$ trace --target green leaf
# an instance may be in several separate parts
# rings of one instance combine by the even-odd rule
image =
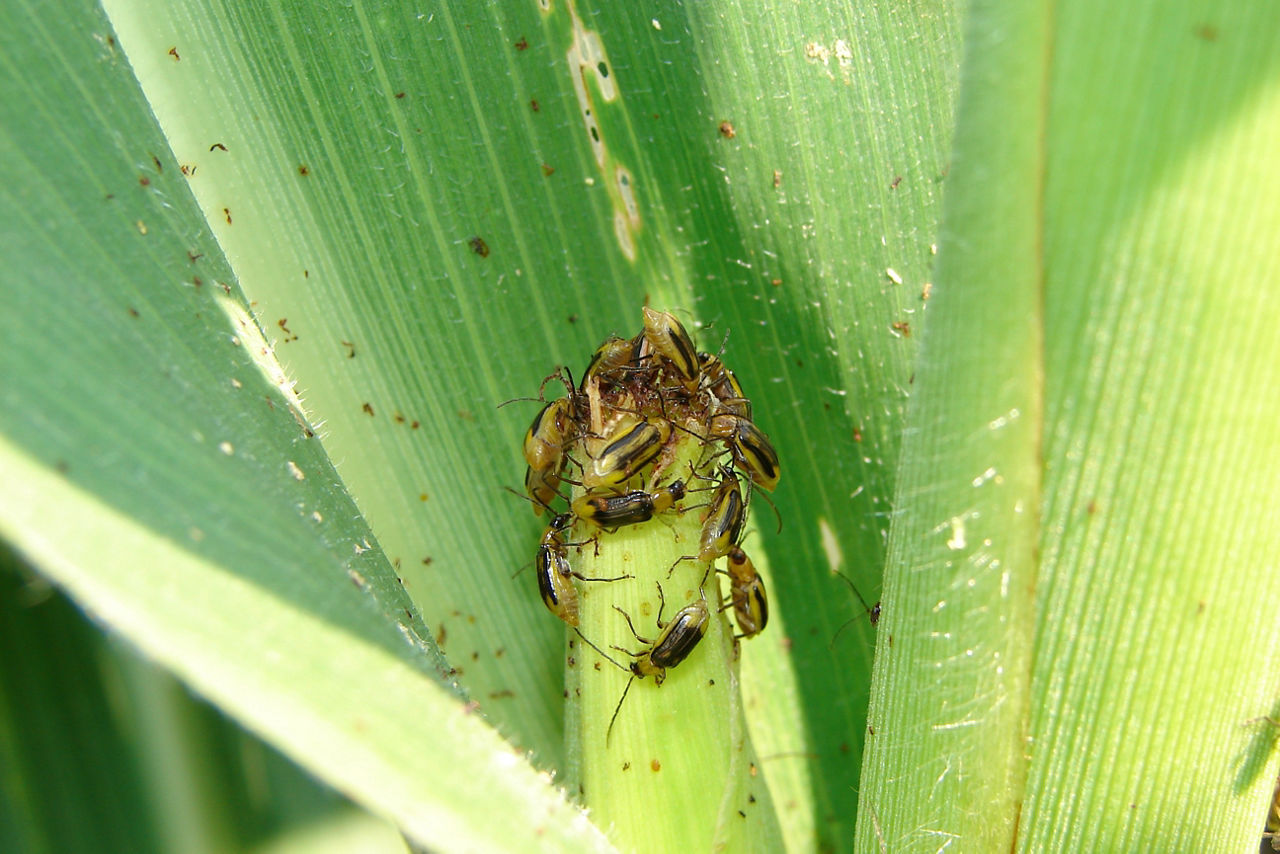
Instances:
[[[634,328],[642,302],[679,307],[702,322],[701,346],[726,349],[783,461],[778,536],[767,513],[750,548],[772,592],[773,625],[743,652],[747,717],[791,848],[846,848],[853,829],[872,635],[835,569],[872,593],[880,577],[903,420],[948,155],[958,40],[951,6],[793,8],[751,4],[661,5],[642,14],[618,5],[454,5],[418,12],[391,4],[261,6],[106,2],[113,29],[88,9],[45,20],[26,4],[5,12],[4,78],[25,81],[28,68],[51,69],[3,107],[4,253],[20,309],[4,321],[16,383],[2,388],[5,475],[25,485],[0,507],[0,533],[81,602],[223,707],[367,806],[422,834],[417,803],[476,805],[429,773],[379,774],[345,763],[309,728],[360,706],[369,749],[484,774],[430,738],[462,727],[458,750],[492,750],[481,716],[545,770],[563,768],[562,628],[543,611],[527,575],[510,578],[533,554],[539,523],[500,487],[519,485],[518,442],[535,404],[498,404],[534,392],[557,362],[578,366],[605,333]],[[493,809],[541,827],[565,808],[519,764],[514,799],[537,809]],[[440,668],[426,625],[477,706],[472,716],[431,675]],[[300,647],[298,661],[258,660],[265,630]],[[256,696],[271,684],[291,711],[265,720]],[[261,355],[245,305],[274,341],[278,365]],[[225,659],[244,656],[257,664],[233,673]],[[397,691],[366,682],[394,671]],[[325,674],[326,654],[350,668]]]
[[[5,551],[0,559],[0,658],[7,663],[0,675],[0,764],[5,770],[1,848],[8,851],[216,851],[248,849],[268,839],[288,839],[323,819],[326,824],[344,821],[354,812],[344,799],[205,704],[197,701],[172,677],[100,632],[63,596]],[[363,832],[399,839],[392,826],[364,813]]]
[[[103,652],[100,633],[95,632],[65,599],[54,595],[45,584],[20,574],[16,557],[5,548],[0,573],[0,649],[5,666],[0,672],[0,767],[3,771],[0,805],[0,846],[9,851],[84,851],[105,850],[158,851],[156,828],[146,806],[145,785],[125,735],[114,725],[103,670],[94,659]]]
[[[0,400],[0,474],[8,487],[0,498],[0,534],[106,623],[252,728],[423,843],[506,850],[535,828],[549,848],[604,849],[603,837],[462,702],[424,628],[307,424],[293,393],[258,340],[225,261],[202,227],[177,164],[169,157],[105,21],[83,14],[60,19],[55,38],[28,7],[15,7],[4,22],[5,75],[39,63],[49,71],[4,101],[0,146],[7,289],[17,297],[0,323],[8,348]],[[87,107],[74,124],[62,124],[56,108],[72,97]],[[458,766],[471,769],[463,782],[440,773]]]
[[[445,6],[420,12],[365,1],[337,7],[108,2],[112,26],[84,5],[51,17],[27,2],[0,11],[0,249],[6,305],[0,403],[0,536],[104,623],[303,764],[429,846],[510,847],[603,847],[603,838],[522,760],[563,769],[561,630],[515,571],[532,556],[539,523],[499,487],[519,485],[518,441],[535,404],[497,405],[535,390],[557,362],[579,366],[604,333],[634,328],[640,302],[682,307],[702,322],[702,347],[724,346],[782,457],[781,532],[750,541],[775,604],[773,625],[744,649],[745,710],[790,848],[846,848],[858,803],[861,848],[1136,849],[1154,837],[1179,850],[1235,850],[1255,839],[1275,769],[1275,732],[1255,718],[1276,714],[1274,634],[1256,605],[1277,591],[1276,398],[1268,382],[1279,306],[1269,282],[1277,231],[1275,10],[1266,4],[974,5],[955,152],[950,151],[958,18],[950,5],[772,8],[764,4]],[[894,523],[870,729],[865,713],[872,632],[832,569],[874,592]],[[936,241],[942,249],[927,331],[923,313]],[[945,234],[936,237],[942,178],[952,165]],[[479,704],[465,706],[445,667]]]
[[[827,648],[839,626],[858,612],[831,568],[841,566],[874,590],[914,338],[891,324],[918,322],[950,123],[951,13],[944,8],[916,14],[743,11],[729,27],[713,11],[668,7],[643,17],[621,9],[443,8],[424,15],[383,7],[236,9],[108,4],[114,22],[178,160],[196,169],[190,184],[318,423],[347,485],[484,713],[549,768],[561,757],[559,627],[542,612],[527,580],[508,577],[532,556],[536,525],[499,487],[520,482],[515,446],[533,408],[494,408],[508,398],[530,393],[556,362],[580,365],[605,332],[632,328],[646,295],[666,304],[696,303],[708,348],[733,329],[728,349],[789,472],[777,497],[788,526],[770,547],[788,568],[776,576],[777,626],[769,668],[798,692],[767,696],[768,717],[802,723],[769,739],[763,762],[800,786],[775,799],[797,814],[795,838],[835,845],[850,832],[871,647],[865,626]],[[777,90],[759,99],[751,86]]]
[[[894,5],[872,4],[781,6],[760,3],[727,8],[689,3],[689,35],[664,20],[659,39],[694,44],[691,81],[655,112],[697,104],[700,122],[689,122],[680,156],[669,158],[662,185],[695,192],[688,230],[707,242],[693,250],[702,316],[731,331],[726,354],[755,404],[756,419],[780,452],[784,474],[776,496],[783,529],[775,535],[770,512],[758,504],[759,541],[750,544],[753,557],[763,555],[775,623],[744,651],[743,682],[752,734],[791,848],[844,849],[850,844],[859,780],[874,632],[837,570],[873,597],[882,571],[906,402],[931,269],[950,139],[958,42],[956,13],[950,4]],[[733,140],[707,139],[705,129],[727,119],[735,127]],[[797,809],[798,793],[813,804]]]
[[[1158,842],[1170,850],[1242,850],[1256,845],[1276,774],[1275,731],[1257,719],[1276,710],[1274,633],[1256,605],[1279,592],[1274,566],[1280,498],[1275,425],[1280,408],[1268,371],[1280,354],[1270,329],[1280,320],[1280,300],[1255,274],[1274,267],[1280,174],[1271,155],[1277,131],[1275,9],[1248,3],[1184,4],[975,5],[971,19],[933,314],[921,354],[897,500],[870,718],[875,730],[862,784],[858,847],[870,850],[1139,850]]]

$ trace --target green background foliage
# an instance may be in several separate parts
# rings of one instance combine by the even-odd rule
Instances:
[[[1276,295],[1276,10],[1265,4],[849,4],[819,9],[738,2],[623,8],[615,4],[171,4],[111,0],[49,16],[27,1],[0,9],[0,282],[7,309],[0,320],[0,534],[9,546],[0,722],[1,823],[17,850],[73,850],[109,838],[138,850],[244,847],[304,834],[387,833],[134,659],[137,651],[322,780],[421,843],[443,848],[606,849],[607,841],[546,778],[564,765],[561,631],[517,569],[531,559],[540,526],[520,500],[518,443],[536,404],[520,403],[558,363],[579,369],[602,336],[637,328],[640,304],[679,309],[705,349],[723,348],[782,458],[781,534],[760,513],[750,546],[769,579],[775,622],[743,652],[747,717],[790,849],[1007,850],[1135,849],[1160,836],[1174,849],[1238,849],[1257,834],[1276,768],[1272,730],[1246,721],[1278,710],[1268,609],[1277,581]],[[835,569],[885,605],[874,631]],[[50,580],[107,631],[105,640],[43,591]],[[253,772],[225,761],[228,743],[256,757]],[[81,673],[85,712],[57,674]],[[102,750],[75,770],[87,740]]]

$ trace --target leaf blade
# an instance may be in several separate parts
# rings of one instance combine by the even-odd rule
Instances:
[[[290,755],[324,778],[341,780],[376,813],[394,819],[411,837],[427,844],[465,845],[480,850],[508,850],[514,839],[555,850],[563,846],[610,850],[584,816],[556,795],[509,745],[477,719],[443,686],[425,678],[404,656],[296,608],[271,607],[276,595],[233,575],[179,545],[160,542],[150,530],[108,508],[18,452],[6,441],[1,453],[5,475],[20,475],[28,488],[5,496],[3,506],[4,535],[26,552],[40,555],[45,570],[111,625],[130,627],[130,637],[166,666],[257,731],[267,732]],[[126,553],[86,572],[96,544],[106,539]],[[57,501],[67,528],[42,523],[48,501]],[[425,741],[420,720],[404,715],[403,709],[418,709],[439,736]],[[243,614],[270,615],[271,620],[245,626]],[[441,770],[465,767],[479,774],[437,776]],[[309,639],[282,652],[281,639],[289,636]],[[489,803],[526,804],[494,815]],[[163,577],[182,577],[181,589],[165,588]],[[247,649],[268,652],[247,667]],[[204,606],[213,600],[227,607],[225,614]],[[222,646],[201,641],[203,635],[224,639]],[[99,537],[66,537],[67,529]],[[153,558],[139,566],[136,555]],[[315,680],[321,670],[332,678]],[[156,607],[157,590],[165,607]]]
[[[1030,658],[1040,483],[1039,437],[1043,419],[1043,311],[1040,275],[1040,193],[1043,53],[1049,23],[1046,5],[973,4],[965,30],[966,55],[938,269],[938,283],[909,410],[889,552],[885,609],[880,621],[870,719],[875,732],[864,766],[864,796],[859,802],[858,847],[927,850],[955,841],[984,850],[1008,849],[1016,840],[1026,769],[1021,735],[1030,702]],[[980,239],[993,231],[999,242]]]
[[[541,845],[608,850],[600,834],[517,754],[463,704],[423,626],[308,426],[280,370],[254,342],[227,263],[203,227],[105,21],[87,6],[47,23],[29,6],[5,8],[5,74],[43,61],[51,71],[4,101],[0,137],[6,284],[20,310],[4,313],[6,383],[0,389],[0,466],[8,488],[0,505],[0,531],[8,542],[144,651],[379,814],[393,817],[424,845],[463,844],[503,851],[526,839],[530,826],[547,822]],[[474,768],[490,792],[466,806],[457,782],[435,772],[461,764]],[[505,820],[495,823],[488,806],[505,800],[514,796]],[[69,92],[85,95],[83,110],[58,110]],[[412,711],[434,715],[439,729],[422,726]]]

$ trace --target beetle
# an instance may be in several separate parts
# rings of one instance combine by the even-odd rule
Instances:
[[[774,491],[780,478],[780,462],[777,454],[767,436],[748,419],[731,413],[722,413],[712,416],[710,423],[710,435],[725,440],[737,466],[748,474],[755,484],[769,491]]]
[[[610,578],[590,578],[573,571],[569,562],[566,547],[571,544],[564,542],[564,532],[572,526],[573,513],[562,513],[553,518],[543,535],[535,562],[535,570],[542,600],[548,609],[567,624],[576,627],[579,622],[579,602],[576,590],[571,579],[576,578],[583,581],[616,581],[632,577],[627,575]]]
[[[543,471],[536,471],[532,468],[526,468],[525,485],[526,491],[533,501],[535,515],[540,516],[544,508],[547,508],[558,494],[558,488],[561,480],[559,475]]]
[[[623,339],[613,334],[601,344],[594,353],[582,378],[579,390],[584,392],[588,382],[593,376],[606,377],[613,373],[638,366],[640,348],[643,338],[642,334],[630,339]]]
[[[634,652],[617,647],[613,648],[634,658],[629,667],[621,668],[630,671],[631,675],[615,708],[606,733],[607,746],[615,722],[631,686],[636,678],[653,677],[655,685],[662,685],[666,677],[666,671],[679,665],[690,655],[706,634],[710,618],[704,590],[700,590],[700,598],[683,607],[669,622],[664,623],[660,618],[666,602],[661,586],[655,582],[659,595],[660,604],[657,621],[660,633],[656,639],[646,639],[636,632],[629,615],[615,605],[615,609],[624,616],[634,637],[643,644],[648,644],[647,648]],[[623,667],[611,658],[615,665]]]
[[[565,461],[564,446],[574,426],[573,401],[569,398],[560,398],[549,403],[537,413],[525,435],[523,446],[523,453],[529,467],[525,479],[526,490],[534,500],[534,515],[541,515],[542,510],[557,494]]]
[[[763,582],[748,555],[739,546],[735,545],[729,549],[727,556],[727,573],[730,579],[731,601],[736,622],[741,633],[738,638],[750,638],[764,630],[768,620],[768,602]]]
[[[550,611],[570,626],[577,626],[579,621],[577,594],[571,580],[572,571],[568,559],[562,532],[571,526],[572,514],[564,513],[554,517],[544,533],[535,562],[535,570],[542,600]]]
[[[660,618],[665,602],[658,584],[660,596],[659,616],[657,624],[661,630],[659,636],[652,640],[640,636],[635,630],[629,614],[614,606],[625,618],[632,633],[640,643],[649,644],[648,648],[636,653],[613,647],[635,658],[629,668],[633,676],[641,678],[652,676],[656,685],[661,685],[665,681],[667,669],[676,667],[684,661],[706,634],[709,614],[704,592],[699,599],[685,606],[669,621],[664,624]]]
[[[699,376],[699,365],[697,351],[686,329],[675,316],[667,312],[659,312],[645,306],[643,310],[644,322],[644,337],[651,350],[666,360],[685,381],[695,383]]]
[[[679,563],[686,560],[711,561],[728,554],[740,539],[746,516],[746,507],[742,497],[740,482],[734,474],[726,469],[721,469],[722,479],[711,500],[709,509],[701,531],[699,552],[694,555],[686,555],[677,559],[668,572],[668,578]]]
[[[532,468],[538,470],[556,470],[563,460],[563,446],[573,425],[572,402],[568,397],[554,400],[544,406],[536,415],[526,433],[523,444],[523,451],[527,464]]]
[[[602,528],[613,528],[646,522],[658,513],[664,512],[685,496],[686,490],[683,480],[675,480],[665,488],[652,492],[634,490],[618,495],[607,493],[588,492],[573,501],[572,511],[578,518]]]
[[[869,605],[853,581],[837,570],[833,570],[833,574],[841,578],[857,598],[874,630],[880,618],[882,605],[881,601],[876,601],[874,605]],[[839,627],[829,643],[829,648],[834,648],[835,642],[844,630],[863,615],[853,616]]]
[[[747,399],[735,374],[715,355],[708,353],[698,353],[701,375],[718,406],[725,411],[733,415],[750,420],[752,415],[751,401]]]
[[[603,451],[592,460],[590,468],[584,473],[583,485],[589,488],[618,485],[624,483],[657,457],[670,438],[673,430],[671,423],[661,417],[636,422],[631,426],[622,428],[609,437]]]
[[[668,622],[662,622],[661,615],[666,603],[661,586],[657,584],[660,602],[657,623],[661,631],[655,640],[646,639],[636,632],[629,615],[619,607],[614,606],[624,617],[634,637],[647,647],[638,653],[615,646],[611,647],[630,656],[635,660],[628,666],[624,666],[585,637],[580,630],[574,628],[580,638],[616,667],[631,674],[610,720],[606,735],[607,746],[615,722],[634,679],[652,676],[656,685],[662,685],[666,677],[666,671],[677,666],[687,659],[706,634],[710,619],[710,613],[705,597],[705,590],[700,590],[700,598],[685,606]]]

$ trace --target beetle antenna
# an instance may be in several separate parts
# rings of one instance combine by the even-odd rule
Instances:
[[[630,673],[630,668],[624,666],[607,654],[602,651],[598,646],[585,637],[581,631],[575,625],[574,630],[582,640],[608,661],[612,663],[620,669]]]
[[[782,528],[782,517],[776,505],[764,490],[755,488],[754,482],[748,478],[748,483],[751,484],[751,494],[757,494],[769,504],[777,519],[777,533],[781,534]]]
[[[611,732],[624,700],[628,693],[635,676],[633,673],[624,689],[609,723],[606,736],[606,746],[607,748],[611,737]]]
[[[716,354],[718,358],[722,357],[727,346],[727,342],[729,339],[731,328],[726,327],[722,342],[719,349]]]
[[[546,503],[538,499],[520,493],[505,484],[502,488],[519,498],[528,501],[545,509],[553,515],[556,515],[555,511]],[[557,491],[558,495],[562,498],[565,497]]]
[[[500,409],[512,403],[521,401],[544,402],[541,398],[523,397],[518,397],[507,400],[502,403],[497,405],[496,409]]]
[[[880,615],[881,605],[879,601],[873,606],[869,606],[857,587],[841,572],[833,570],[833,574],[837,575],[848,585],[862,605],[873,627],[877,625]],[[837,639],[849,625],[856,621],[859,617],[853,617],[848,620],[839,628],[829,644],[829,649],[833,648]]]

